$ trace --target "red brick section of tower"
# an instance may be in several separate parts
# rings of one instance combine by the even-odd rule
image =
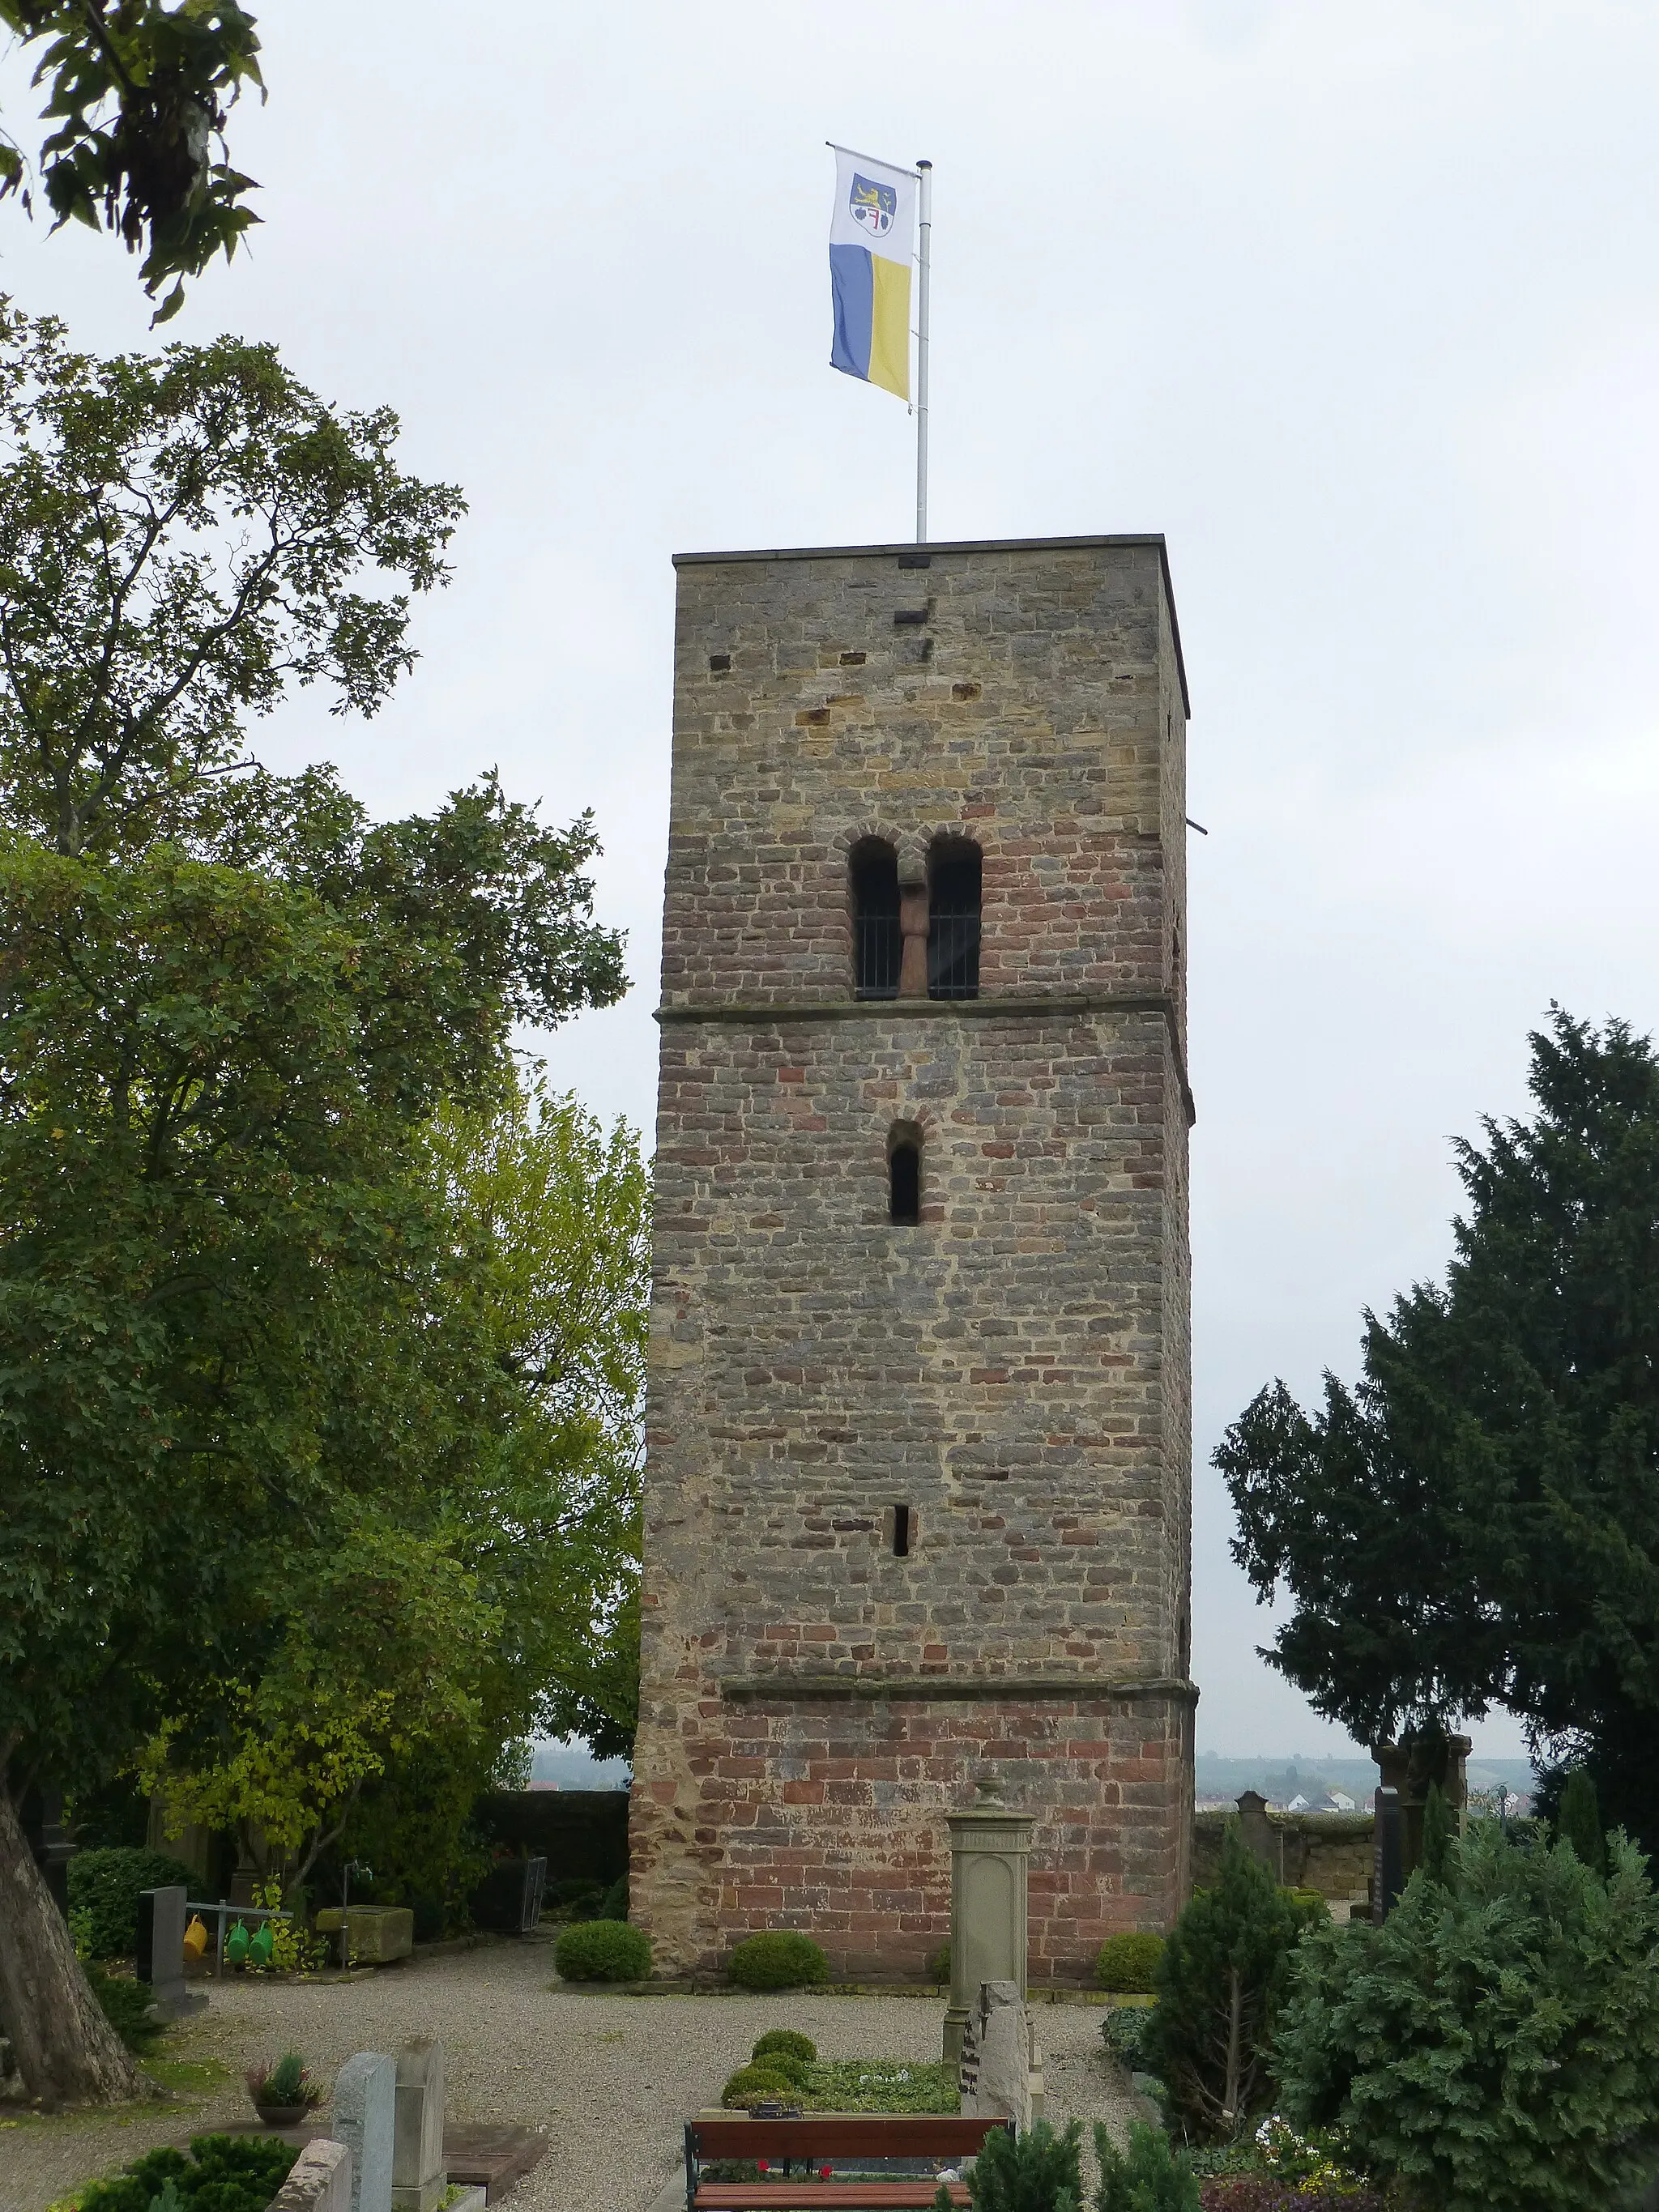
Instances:
[[[1169,1925],[1187,1890],[1194,1692],[1188,1679],[1190,1479],[1183,671],[1162,538],[1119,537],[690,556],[679,560],[672,798],[665,916],[641,1706],[631,1813],[632,1904],[664,1972],[712,1970],[750,1932],[797,1927],[822,1942],[838,1977],[912,1980],[949,1931],[945,1815],[988,1771],[1035,1821],[1029,1917],[1033,1981],[1081,1981],[1108,1932]]]

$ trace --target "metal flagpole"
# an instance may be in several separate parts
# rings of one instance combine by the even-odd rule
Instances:
[[[920,266],[918,305],[916,539],[919,544],[926,542],[927,532],[927,493],[931,210],[931,160],[918,160]]]

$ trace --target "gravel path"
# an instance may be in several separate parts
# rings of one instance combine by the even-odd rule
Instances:
[[[210,2010],[168,2035],[167,2058],[224,2061],[231,2077],[202,2096],[123,2114],[0,2120],[0,2212],[40,2212],[88,2179],[124,2164],[147,2148],[248,2117],[241,2068],[295,2045],[325,2075],[362,2048],[392,2051],[409,2037],[433,2033],[443,2037],[450,2112],[459,2119],[503,2119],[545,2130],[550,2153],[511,2195],[512,2212],[645,2212],[679,2161],[682,2118],[717,2100],[721,2085],[765,2028],[790,2025],[811,2035],[824,2057],[938,2058],[944,2005],[938,1998],[813,1995],[644,1997],[577,1990],[555,1983],[551,1945],[535,1942],[485,1947],[319,1985],[238,1981],[214,1990]],[[1058,2004],[1036,2008],[1052,2118],[1103,2118],[1121,2132],[1133,2109],[1127,2081],[1103,2061],[1097,2008]]]

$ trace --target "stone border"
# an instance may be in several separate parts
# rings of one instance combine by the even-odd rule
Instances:
[[[868,1018],[1030,1019],[1093,1015],[1120,1016],[1153,1014],[1164,1020],[1189,1128],[1196,1124],[1195,1103],[1188,1079],[1175,1000],[1167,994],[1051,993],[947,1000],[925,999],[688,1001],[665,1002],[653,1010],[653,1018],[661,1025],[712,1024],[763,1027],[791,1024]]]
[[[1132,1677],[1103,1681],[1069,1676],[968,1678],[961,1676],[887,1677],[814,1674],[722,1676],[719,1685],[722,1698],[731,1703],[818,1699],[915,1702],[956,1701],[994,1703],[1007,1700],[1061,1698],[1082,1703],[1121,1702],[1161,1697],[1195,1705],[1200,1692],[1189,1679],[1170,1677]]]

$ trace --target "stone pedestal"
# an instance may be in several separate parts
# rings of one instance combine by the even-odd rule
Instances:
[[[951,1856],[951,1996],[944,2027],[944,2055],[947,2063],[959,2062],[963,2028],[978,2005],[981,1984],[1011,1983],[1023,2004],[1027,1989],[1027,1877],[1033,1822],[1001,1802],[994,1780],[981,1780],[977,1785],[974,1808],[947,1816]]]
[[[1379,1743],[1370,1746],[1371,1755],[1380,1766],[1382,1787],[1394,1792],[1399,1810],[1402,1883],[1421,1863],[1424,1814],[1429,1786],[1438,1786],[1461,1832],[1466,1817],[1468,1796],[1466,1766],[1473,1741],[1463,1735],[1436,1739],[1407,1740],[1405,1743]]]
[[[335,2077],[331,2136],[343,2143],[351,2153],[352,2177],[350,2212],[391,2212],[394,2152],[397,2069],[390,2056],[362,2051],[350,2057]]]
[[[448,2179],[444,2157],[445,2089],[442,2045],[437,2038],[415,2039],[403,2047],[396,2061],[396,2111],[392,2198],[394,2212],[434,2212],[447,2197]]]

